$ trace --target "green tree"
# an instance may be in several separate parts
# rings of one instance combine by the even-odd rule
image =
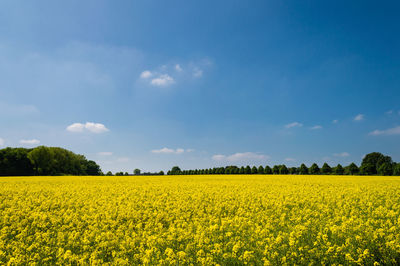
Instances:
[[[359,171],[361,175],[373,175],[377,173],[376,166],[374,164],[370,163],[364,163],[364,164],[360,166]]]
[[[108,171],[106,175],[109,176],[113,176],[113,173],[110,171]]]
[[[259,166],[257,171],[259,175],[260,174],[264,174],[264,167],[263,166]]]
[[[333,170],[334,174],[339,175],[343,175],[344,173],[344,169],[341,164],[338,164]]]
[[[33,149],[17,148],[7,148],[0,150],[0,176],[27,176],[34,175],[34,167],[29,159],[27,155]]]
[[[141,170],[137,168],[136,169],[135,168],[133,172],[134,174],[135,175],[140,175],[141,171]]]
[[[307,166],[303,163],[304,164],[300,164],[302,165],[300,166],[298,171],[300,175],[305,175],[309,174],[309,172]]]
[[[161,171],[160,170],[159,175],[164,175],[164,171]]]
[[[272,174],[272,170],[267,164],[264,169],[264,174],[271,175]]]
[[[383,163],[387,163],[391,164],[393,163],[391,157],[383,155],[382,153],[377,152],[373,152],[368,154],[363,158],[361,165],[363,169],[364,174],[369,175],[373,175],[378,173],[378,169]]]
[[[396,163],[393,168],[393,175],[398,176],[400,176],[400,163]]]
[[[332,172],[332,168],[326,163],[324,163],[321,169],[321,173],[325,175],[331,174]]]
[[[393,167],[392,163],[385,162],[381,164],[378,169],[378,174],[384,176],[389,176],[393,174]]]
[[[180,175],[181,173],[181,169],[177,166],[176,166],[172,167],[172,169],[170,170],[170,174],[173,175]]]
[[[295,175],[298,174],[298,169],[296,167],[292,167],[290,168],[289,169],[289,174]]]
[[[279,174],[283,175],[287,175],[289,172],[287,166],[286,168],[286,164],[285,166],[284,164],[280,166],[279,169]]]
[[[245,172],[245,170],[243,166],[242,166],[239,171],[239,174],[244,174]]]
[[[251,169],[249,165],[247,165],[245,169],[245,174],[251,174]]]
[[[348,175],[355,175],[359,173],[359,169],[355,163],[351,163],[349,166],[345,167],[345,173]]]
[[[87,175],[96,176],[101,175],[101,173],[102,173],[99,165],[97,165],[97,163],[91,160],[87,161],[86,162],[86,173]]]
[[[281,165],[274,165],[272,169],[272,173],[275,175],[279,174],[280,166]]]
[[[309,169],[309,173],[313,175],[317,175],[320,174],[320,169],[316,163],[313,163],[311,167]]]
[[[257,174],[258,173],[256,165],[255,167],[254,165],[251,169],[251,174]]]

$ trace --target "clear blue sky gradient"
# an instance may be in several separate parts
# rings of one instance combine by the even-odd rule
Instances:
[[[64,147],[99,162],[104,171],[132,171],[135,167],[147,171],[167,170],[176,164],[183,168],[205,168],[223,165],[260,165],[314,163],[347,164],[354,161],[358,164],[367,152],[378,151],[389,155],[400,162],[400,15],[399,1],[194,1],[92,1],[0,1],[0,146],[37,146],[20,140],[39,140],[41,145]],[[110,130],[101,134],[88,131],[71,132],[66,129],[72,123],[99,122]],[[141,78],[142,71],[151,71],[152,77]],[[158,78],[166,84],[150,83]]]

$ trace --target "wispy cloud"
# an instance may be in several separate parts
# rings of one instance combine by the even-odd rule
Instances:
[[[109,156],[113,155],[113,152],[100,152],[96,154],[99,154],[97,155],[104,156]]]
[[[334,153],[333,155],[337,157],[346,157],[350,156],[350,154],[346,152],[341,152],[343,153]]]
[[[173,149],[165,147],[161,149],[156,149],[151,151],[152,153],[159,154],[181,154],[185,152],[185,151],[185,150],[181,148]],[[186,152],[189,152],[189,148],[188,150],[186,150]]]
[[[303,126],[303,124],[298,122],[295,122],[285,125],[285,128],[288,128],[301,127]]]
[[[109,131],[109,129],[105,127],[106,126],[100,123],[86,122],[85,124],[79,123],[74,123],[70,125],[66,128],[67,131],[76,133],[80,133],[85,131],[89,131],[89,132],[98,134],[103,133]]]
[[[297,160],[293,158],[285,158],[285,161],[290,162],[294,162]]]
[[[393,110],[390,110],[384,113],[387,115],[389,115],[393,114]]]
[[[203,70],[199,69],[200,68],[195,67],[193,71],[193,76],[197,78],[202,77],[203,73]]]
[[[150,83],[152,84],[150,85],[162,87],[170,85],[174,83],[175,83],[175,81],[172,77],[167,74],[162,74],[157,77],[152,79]]]
[[[358,115],[354,117],[354,121],[361,121],[365,119],[365,116],[362,114],[358,114]]]
[[[318,125],[316,125],[310,128],[311,130],[315,130],[322,129],[322,126]]]
[[[400,126],[395,126],[397,127],[387,129],[385,130],[375,130],[369,133],[369,135],[375,136],[384,135],[399,135],[400,133]]]
[[[41,142],[39,140],[35,139],[25,140],[23,139],[19,141],[20,144],[25,145],[37,145]]]
[[[227,155],[217,154],[212,156],[212,159],[216,161],[226,161],[230,162],[249,161],[258,161],[265,160],[269,158],[269,156],[252,152],[246,152],[242,153],[236,153],[231,155]]]
[[[175,66],[175,70],[178,72],[182,72],[183,70],[181,66],[179,65],[181,64],[176,64]]]
[[[140,78],[145,79],[152,77],[153,75],[150,71],[146,70],[147,71],[143,71],[140,75]]]
[[[5,142],[6,141],[2,138],[0,138],[0,147],[4,146]]]
[[[336,119],[331,122],[334,124],[338,123],[338,120]]]

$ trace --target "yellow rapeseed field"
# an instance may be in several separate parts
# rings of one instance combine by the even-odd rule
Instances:
[[[190,176],[151,176],[53,177],[0,177],[0,264],[78,264],[215,265],[249,264],[253,265],[304,264],[400,264],[400,177],[332,176],[203,175]]]

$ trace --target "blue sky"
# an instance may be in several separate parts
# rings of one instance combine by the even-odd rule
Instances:
[[[97,1],[37,1],[33,2],[3,1],[0,5],[0,147],[31,147],[42,145],[64,147],[98,162],[104,171],[132,171],[135,167],[147,171],[167,170],[176,164],[183,168],[205,168],[224,165],[260,165],[313,163],[346,164],[354,161],[358,164],[366,153],[377,151],[390,155],[395,161],[400,161],[400,51],[400,31],[399,3],[395,1],[256,1]]]

